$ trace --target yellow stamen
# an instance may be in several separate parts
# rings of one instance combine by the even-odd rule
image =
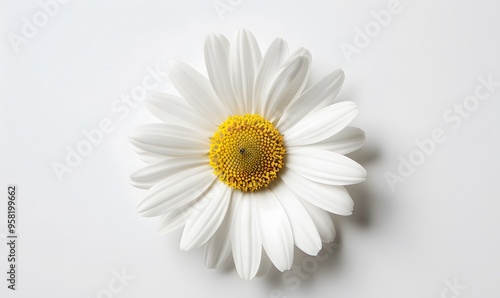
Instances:
[[[247,114],[242,116],[230,116],[218,127],[218,131],[212,136],[211,140],[209,157],[210,163],[219,179],[230,187],[244,191],[255,191],[261,188],[268,186],[270,182],[277,178],[277,174],[282,167],[285,151],[283,143],[283,137],[273,124],[257,114]]]

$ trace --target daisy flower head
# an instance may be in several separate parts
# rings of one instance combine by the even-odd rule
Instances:
[[[362,166],[344,155],[357,149],[363,145],[365,139],[363,130],[348,125],[357,113],[357,106],[350,101],[336,102],[335,98],[344,82],[343,70],[337,70],[305,89],[311,63],[311,53],[303,47],[289,54],[287,43],[279,38],[275,39],[263,55],[253,35],[246,30],[237,31],[232,44],[223,35],[211,35],[207,37],[204,50],[208,78],[182,62],[174,61],[169,64],[169,78],[180,96],[159,93],[152,95],[146,103],[147,107],[162,123],[142,125],[130,133],[130,141],[138,154],[148,165],[131,175],[132,185],[147,190],[147,194],[137,207],[141,215],[149,217],[161,216],[159,233],[164,234],[183,228],[180,246],[184,251],[204,246],[206,267],[213,268],[219,266],[232,254],[237,273],[244,279],[252,279],[271,262],[280,272],[292,268],[294,245],[307,254],[316,255],[322,247],[322,242],[333,242],[336,231],[329,213],[348,215],[352,214],[353,202],[344,186],[365,181],[366,171]]]

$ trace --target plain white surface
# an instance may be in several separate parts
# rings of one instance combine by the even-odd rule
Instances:
[[[0,297],[19,297],[270,297],[283,294],[289,297],[500,297],[500,256],[500,192],[498,187],[500,162],[500,90],[495,90],[488,100],[480,101],[456,129],[443,116],[474,93],[482,77],[500,81],[500,2],[492,0],[472,1],[400,0],[401,11],[348,62],[341,49],[343,43],[353,44],[357,28],[363,29],[375,19],[371,12],[386,9],[390,1],[256,1],[252,0],[188,1],[69,1],[16,53],[8,39],[9,33],[21,34],[24,17],[32,19],[41,9],[37,1],[1,1],[0,54],[0,137],[1,143],[0,188],[15,182],[19,188],[19,263],[18,292],[9,291],[3,273],[0,279]],[[230,263],[222,269],[208,270],[203,266],[203,251],[184,252],[179,250],[180,233],[160,237],[155,234],[157,220],[140,218],[134,208],[145,192],[130,187],[128,176],[142,165],[128,144],[127,132],[137,125],[156,121],[140,103],[126,116],[112,111],[113,103],[141,83],[149,67],[165,67],[170,59],[181,59],[204,73],[203,44],[205,35],[216,31],[230,37],[239,28],[246,28],[254,33],[263,51],[277,35],[287,40],[291,49],[306,46],[313,54],[311,80],[315,81],[337,68],[343,68],[347,79],[338,98],[357,102],[360,112],[353,124],[367,132],[367,146],[350,156],[368,168],[368,181],[349,189],[356,204],[352,217],[334,217],[341,245],[328,259],[317,264],[301,254],[297,255],[296,265],[308,263],[311,273],[283,275],[277,272],[251,282],[240,280]],[[103,118],[111,119],[114,128],[81,164],[59,181],[51,167],[54,162],[64,163],[69,145],[72,149],[85,138],[81,131],[95,129]],[[399,156],[408,159],[418,148],[414,141],[429,138],[438,127],[446,134],[446,142],[437,145],[433,153],[392,191],[384,176],[388,172],[398,174]],[[135,278],[122,287],[114,282],[114,272],[123,270]],[[0,233],[5,233],[6,194],[0,200]],[[220,18],[213,5],[215,1],[236,6]],[[6,247],[4,243],[0,248],[0,272],[6,271]],[[172,91],[171,85],[166,80],[158,90]],[[455,281],[462,286],[458,292],[449,288]],[[106,292],[110,284],[119,290]]]

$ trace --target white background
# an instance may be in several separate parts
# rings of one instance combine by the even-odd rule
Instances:
[[[444,115],[458,117],[452,108],[474,94],[481,77],[500,81],[500,2],[494,0],[468,1],[400,0],[400,10],[380,32],[372,31],[370,41],[349,58],[340,50],[343,44],[355,45],[356,27],[364,31],[374,20],[372,13],[387,9],[389,1],[309,1],[219,0],[235,7],[218,15],[212,0],[164,1],[69,1],[31,38],[17,48],[8,40],[13,33],[22,36],[23,18],[31,20],[42,10],[37,1],[3,0],[0,5],[0,101],[0,187],[4,189],[0,202],[0,233],[6,234],[6,184],[17,183],[19,192],[18,292],[6,290],[7,251],[4,238],[0,250],[0,297],[270,297],[274,294],[292,297],[500,297],[500,192],[499,188],[500,148],[500,87],[459,120],[444,120]],[[368,168],[367,182],[349,189],[356,204],[352,217],[334,217],[341,245],[328,259],[311,268],[307,275],[290,274],[287,280],[276,270],[266,277],[249,281],[240,280],[230,262],[223,268],[210,271],[203,266],[203,250],[184,252],[179,249],[180,233],[160,237],[156,235],[156,219],[141,218],[134,208],[145,193],[130,186],[128,176],[143,165],[128,145],[127,134],[135,126],[156,121],[140,102],[126,117],[111,110],[115,101],[141,83],[149,67],[165,69],[168,60],[181,59],[206,74],[203,58],[203,38],[213,31],[231,37],[240,27],[253,31],[263,51],[277,35],[287,40],[292,50],[304,45],[313,55],[311,82],[338,68],[343,68],[347,78],[339,99],[356,101],[361,111],[353,124],[366,130],[367,146],[350,156]],[[58,179],[51,165],[56,162],[64,164],[69,147],[74,149],[84,138],[82,131],[95,129],[103,118],[111,119],[115,131],[104,135],[102,142],[70,172]],[[416,141],[431,138],[434,129],[442,129],[447,137],[392,191],[384,175],[389,172],[398,175],[400,158],[418,157]],[[135,278],[111,296],[105,292],[115,273],[123,270]],[[317,264],[299,253],[295,264]],[[462,288],[455,294],[448,286],[456,281]],[[171,91],[171,84],[165,79],[159,90]]]

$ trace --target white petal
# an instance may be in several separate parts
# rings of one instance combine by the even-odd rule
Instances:
[[[241,30],[236,33],[235,41],[230,50],[230,66],[233,89],[235,93],[238,106],[237,114],[244,114],[249,112],[253,105],[253,90],[256,74],[262,59],[261,53],[254,36],[249,32],[245,30]]]
[[[285,136],[287,146],[297,146],[310,144],[325,140],[343,129],[354,119],[358,111],[356,105],[352,102],[345,101],[337,103],[311,113],[289,128],[281,131]]]
[[[273,193],[268,190],[264,190],[253,193],[257,207],[259,228],[262,244],[271,261],[278,270],[283,271],[291,268],[293,261],[294,247],[292,230],[287,216],[280,203]]]
[[[301,94],[286,110],[283,116],[279,121],[277,125],[278,129],[281,131],[285,130],[300,120],[306,115],[315,109],[318,105],[326,100],[331,101],[334,99],[340,90],[345,78],[344,72],[340,69],[331,73],[313,85]]]
[[[321,238],[322,242],[333,242],[335,238],[336,233],[335,232],[335,228],[331,217],[328,212],[318,207],[299,197],[298,199],[300,200],[306,210],[307,210],[315,224]]]
[[[356,127],[352,127],[348,126],[338,133],[331,137],[317,143],[315,143],[305,146],[334,152],[344,155],[352,152],[362,147],[365,142],[365,135],[364,131]]]
[[[139,188],[148,189],[155,185],[155,184],[169,176],[173,175],[182,170],[203,165],[207,163],[207,157],[203,156],[196,156],[198,157],[175,158],[169,158],[150,165],[144,167],[131,175],[131,184]]]
[[[259,228],[257,220],[256,199],[250,194],[244,194],[236,190],[232,195],[239,197],[232,223],[231,234],[231,240],[233,256],[236,269],[240,277],[248,280],[253,278],[257,274],[261,260],[262,244],[259,232]]]
[[[194,201],[182,207],[167,213],[161,216],[160,224],[157,230],[158,234],[163,235],[168,234],[177,230],[183,227],[195,208],[197,208],[199,201]]]
[[[229,108],[232,114],[236,113],[238,110],[237,102],[235,100],[235,94],[231,82],[230,65],[229,67],[230,57],[230,43],[225,36],[213,34],[208,36],[205,41],[205,61],[210,82],[214,90],[224,105]]]
[[[175,157],[196,156],[207,154],[210,146],[209,139],[202,137],[193,131],[185,127],[179,125],[155,123],[153,124],[147,124],[133,130],[129,135],[131,144],[142,150],[151,152],[156,154]]]
[[[318,231],[311,217],[299,200],[296,197],[281,181],[277,181],[276,185],[272,189],[272,191],[281,204],[287,216],[291,226],[295,245],[304,252],[310,255],[316,255],[320,250],[322,246],[321,239],[318,233]]]
[[[256,78],[254,88],[254,105],[252,108],[251,113],[263,114],[263,98],[284,61],[288,53],[288,45],[282,38],[276,38],[266,52],[260,65]]]
[[[164,93],[157,92],[152,94],[145,102],[145,105],[152,114],[160,120],[169,124],[180,124],[183,126],[187,127],[205,137],[210,137],[216,131],[217,126],[195,112],[191,106],[190,106],[180,97]]]
[[[312,148],[302,147],[300,148],[289,148],[287,152],[287,158],[286,167],[292,170],[298,174],[310,180],[321,183],[331,185],[347,185],[359,183],[364,181],[366,176],[366,170],[359,164],[347,157],[336,153]]]
[[[139,159],[148,164],[151,164],[159,162],[169,157],[166,157],[166,156],[154,153],[140,149],[135,146],[131,146],[132,150],[138,155]]]
[[[300,49],[288,59],[279,70],[263,98],[262,107],[264,117],[272,122],[276,122],[282,115],[285,109],[301,93],[307,81],[307,78],[309,74],[309,67],[311,60],[311,56],[310,52],[304,49]]]
[[[207,201],[204,207],[195,210],[188,220],[184,229],[180,245],[182,250],[190,250],[199,247],[208,241],[218,229],[226,215],[230,200],[232,191],[228,186],[217,182],[201,199]]]
[[[344,215],[351,215],[354,204],[349,194],[343,186],[329,185],[318,183],[302,177],[294,172],[286,169],[280,176],[281,178],[292,191],[300,197],[321,208],[335,214]]]
[[[237,195],[233,195],[231,199],[229,208],[226,216],[221,224],[219,228],[206,244],[205,249],[205,265],[209,268],[215,268],[219,266],[227,259],[231,252],[231,225],[239,198]]]
[[[208,164],[196,167],[190,168],[179,172],[175,175],[167,178],[155,185],[148,191],[147,195],[137,207],[142,216],[156,216],[161,215],[181,207],[191,202],[199,197],[206,191],[216,178],[212,173],[212,169]]]
[[[163,215],[161,221],[160,225],[157,231],[158,235],[165,235],[173,232],[183,227],[185,224],[187,220],[192,213],[193,212],[183,211],[177,213],[173,213],[173,212]]]
[[[259,270],[256,275],[258,277],[262,277],[266,275],[270,271],[272,263],[271,262],[265,251],[263,249],[262,253],[261,262]]]
[[[225,120],[229,113],[219,100],[208,80],[194,69],[187,65],[179,61],[171,61],[169,65],[168,73],[172,83],[178,92],[197,113],[216,125],[220,124]]]

